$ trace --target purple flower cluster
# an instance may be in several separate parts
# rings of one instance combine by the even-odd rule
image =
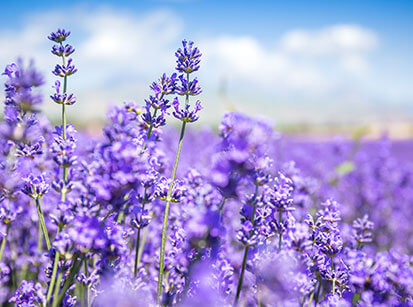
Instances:
[[[201,52],[192,42],[184,41],[176,53],[176,72],[164,74],[150,85],[151,95],[141,103],[128,102],[109,110],[102,135],[94,138],[66,123],[66,114],[77,99],[68,91],[68,77],[77,72],[70,57],[75,49],[66,42],[71,32],[59,29],[47,38],[55,42],[51,52],[62,60],[52,72],[62,80],[56,81],[51,99],[62,111],[62,122],[54,129],[37,108],[42,101],[38,89],[44,79],[31,64],[26,67],[21,60],[6,67],[4,119],[0,124],[0,303],[26,306],[294,306],[412,306],[413,302],[412,238],[413,164],[391,151],[391,142],[384,140],[372,142],[336,140],[320,143],[285,138],[275,131],[270,122],[236,112],[226,113],[217,134],[210,130],[186,131],[187,124],[198,121],[201,102],[189,100],[202,92],[197,79],[191,76],[200,69]],[[172,119],[181,123],[180,133],[164,126]]]

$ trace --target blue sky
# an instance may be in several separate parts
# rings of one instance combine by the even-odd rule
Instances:
[[[141,100],[149,94],[147,85],[163,71],[172,72],[174,65],[173,52],[182,38],[192,39],[202,47],[206,57],[198,77],[206,90],[202,97],[205,106],[204,121],[216,121],[228,107],[256,114],[263,113],[281,122],[311,122],[392,121],[413,119],[413,63],[411,57],[413,53],[413,40],[410,35],[413,28],[413,1],[202,1],[198,0],[142,1],[119,1],[73,1],[67,2],[35,1],[16,1],[1,5],[0,32],[0,45],[6,50],[0,51],[0,66],[4,65],[21,55],[25,58],[34,58],[44,72],[49,73],[55,59],[47,51],[50,45],[43,36],[59,25],[72,29],[72,42],[80,53],[73,55],[74,61],[78,60],[79,73],[73,81],[73,90],[78,96],[77,111],[84,117],[103,115],[109,104],[118,104],[125,100]],[[44,90],[46,96],[53,81],[52,76],[48,76],[48,83]],[[224,86],[226,95],[219,95]],[[96,111],[96,105],[102,106]]]

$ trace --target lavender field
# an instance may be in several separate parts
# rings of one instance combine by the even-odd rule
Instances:
[[[217,130],[193,125],[203,115],[202,84],[197,78],[199,70],[204,69],[202,52],[193,41],[183,40],[175,54],[175,60],[154,83],[148,82],[152,94],[144,101],[120,103],[108,111],[103,130],[97,135],[90,136],[67,120],[75,117],[76,89],[71,86],[72,75],[82,74],[76,67],[76,52],[70,41],[77,33],[61,29],[47,36],[56,65],[52,73],[56,79],[53,89],[44,89],[45,78],[28,58],[6,65],[2,73],[5,91],[4,112],[0,127],[0,301],[2,305],[31,306],[337,306],[413,306],[413,155],[413,141],[395,141],[385,136],[379,139],[337,137],[324,140],[284,135],[276,129],[270,120],[236,111],[225,113]],[[42,104],[61,110],[61,119],[55,128],[40,110]],[[44,101],[39,90],[49,91],[50,98]]]

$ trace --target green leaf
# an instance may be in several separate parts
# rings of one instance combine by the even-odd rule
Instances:
[[[355,165],[354,164],[352,161],[346,161],[336,167],[336,171],[339,176],[343,176],[351,172],[355,169]]]

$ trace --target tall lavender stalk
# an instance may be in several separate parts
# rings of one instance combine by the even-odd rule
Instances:
[[[153,91],[153,95],[150,95],[148,99],[145,99],[145,112],[143,113],[141,118],[148,128],[146,134],[146,138],[142,148],[142,154],[146,149],[154,128],[156,128],[165,125],[165,118],[166,110],[170,107],[169,100],[166,99],[166,96],[174,93],[176,85],[176,72],[169,77],[165,73],[156,81],[151,84],[149,88]],[[135,252],[134,273],[134,277],[136,277],[140,260],[139,253],[140,255],[141,234],[141,230],[149,224],[148,216],[145,212],[145,206],[149,201],[147,191],[149,187],[153,185],[152,179],[144,184],[144,193],[142,203],[139,212],[133,222],[133,226],[137,229]]]
[[[176,92],[178,95],[185,96],[185,105],[183,109],[180,108],[179,101],[176,96],[173,102],[174,111],[173,113],[174,117],[182,121],[179,141],[170,183],[166,198],[166,203],[164,213],[160,251],[159,273],[158,277],[157,298],[158,305],[159,304],[163,288],[164,263],[165,257],[165,247],[167,230],[167,226],[171,201],[175,201],[172,196],[178,164],[185,132],[186,124],[196,121],[199,118],[197,114],[202,108],[199,100],[197,101],[194,109],[190,112],[189,96],[194,96],[200,94],[202,91],[198,84],[198,80],[196,78],[192,81],[190,81],[190,74],[195,71],[199,70],[199,66],[201,54],[197,47],[193,47],[193,42],[184,40],[182,43],[184,48],[179,48],[175,54],[177,58],[177,65],[176,70],[183,74],[178,77],[182,85],[176,87]]]
[[[37,176],[30,175],[24,179],[25,183],[22,189],[23,193],[30,196],[31,198],[35,199],[37,211],[38,212],[39,224],[44,236],[46,243],[47,249],[50,250],[51,246],[49,237],[45,222],[43,213],[40,202],[41,197],[48,192],[49,186],[45,181],[44,174]]]
[[[53,72],[54,75],[63,78],[63,90],[61,94],[60,90],[61,82],[56,80],[54,88],[56,92],[50,98],[56,103],[62,105],[62,126],[61,130],[58,130],[53,151],[62,153],[61,159],[55,159],[55,160],[63,170],[62,181],[55,185],[60,191],[61,197],[61,201],[66,201],[66,195],[69,191],[68,186],[68,168],[73,162],[68,154],[71,150],[66,150],[66,147],[72,147],[67,142],[66,105],[71,105],[76,102],[76,98],[71,94],[67,94],[67,77],[75,73],[77,70],[73,64],[72,66],[72,60],[70,57],[66,62],[66,60],[75,50],[70,44],[63,45],[63,43],[70,34],[71,32],[59,29],[55,32],[52,32],[48,38],[52,41],[58,43],[52,47],[52,53],[62,59],[62,65],[57,64]],[[60,253],[56,251],[53,265],[53,269],[46,300],[48,302],[51,297],[55,283]],[[60,282],[56,282],[55,294],[60,287]],[[58,298],[55,295],[53,305]],[[58,233],[61,229],[59,225]]]
[[[235,307],[238,303],[238,302],[242,288],[244,275],[246,267],[248,256],[249,251],[251,244],[250,242],[253,237],[253,235],[255,224],[255,218],[257,206],[258,187],[260,186],[256,185],[255,191],[252,197],[250,202],[253,207],[253,209],[250,222],[251,228],[249,232],[249,238],[245,240],[244,239],[245,244],[245,248],[244,253],[241,270],[237,286],[237,289],[234,301],[234,305]]]

